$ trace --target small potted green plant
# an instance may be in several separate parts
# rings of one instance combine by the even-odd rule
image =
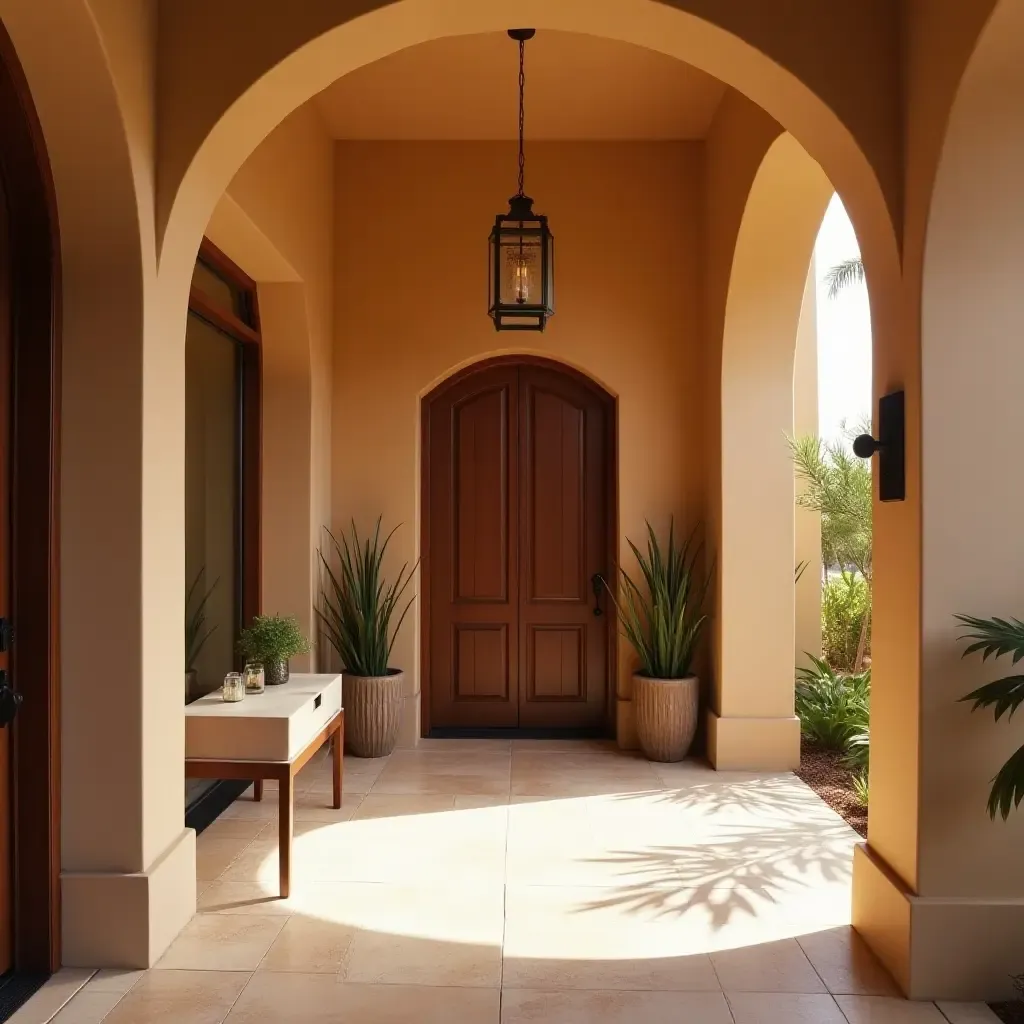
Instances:
[[[198,673],[195,666],[201,652],[209,638],[216,629],[216,625],[206,628],[206,606],[219,581],[215,580],[209,589],[203,592],[202,587],[205,574],[205,566],[198,572],[187,592],[185,607],[185,697],[186,703],[198,696]]]
[[[401,720],[404,680],[402,671],[390,666],[390,656],[399,630],[414,599],[410,597],[400,609],[403,595],[416,571],[405,563],[392,583],[386,583],[381,566],[394,529],[381,542],[379,517],[372,539],[361,540],[353,521],[349,536],[342,535],[340,542],[327,530],[338,571],[333,570],[323,551],[319,552],[322,568],[321,607],[316,610],[326,637],[340,656],[344,671],[345,735],[346,751],[360,757],[380,757],[390,753],[396,744]]]
[[[239,639],[239,648],[247,659],[257,660],[263,663],[266,685],[276,685],[286,683],[290,675],[289,661],[291,657],[309,652],[309,642],[302,632],[296,619],[292,617],[258,615],[254,617],[250,625],[242,630]]]
[[[637,735],[642,751],[651,760],[665,762],[681,761],[688,752],[697,728],[699,703],[699,681],[691,671],[692,660],[707,616],[701,611],[711,577],[696,575],[701,546],[694,544],[694,532],[681,548],[676,546],[673,522],[670,528],[667,551],[663,552],[649,522],[647,557],[628,539],[643,576],[643,589],[621,566],[619,595],[609,588],[624,634],[640,658],[640,669],[633,675],[633,698]]]

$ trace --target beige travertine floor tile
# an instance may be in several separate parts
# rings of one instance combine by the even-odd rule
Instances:
[[[482,772],[478,773],[460,772],[438,772],[403,770],[395,773],[384,772],[378,777],[371,790],[371,794],[446,795],[473,795],[504,796],[509,793],[509,778],[507,772]]]
[[[509,753],[512,745],[509,740],[493,739],[461,739],[439,738],[421,738],[415,749],[416,753],[432,753],[436,751],[464,753]]]
[[[998,1024],[999,1019],[993,1011],[984,1003],[944,1002],[939,1002],[937,1005],[950,1024]]]
[[[52,1020],[52,1024],[100,1024],[121,999],[124,994],[114,991],[89,991],[88,987],[78,992],[73,999],[62,1008]]]
[[[189,923],[154,967],[163,970],[254,971],[284,926],[286,918],[277,916],[199,914]]]
[[[353,817],[357,820],[372,818],[388,818],[427,814],[438,814],[453,810],[455,797],[451,795],[394,795],[380,794],[372,792],[364,798],[359,808]]]
[[[570,752],[593,751],[606,753],[611,757],[619,757],[619,749],[615,741],[610,739],[512,739],[511,748],[513,752],[537,750],[544,752]]]
[[[507,886],[505,921],[503,983],[506,987],[532,989],[605,989],[681,991],[720,991],[720,986],[710,958],[704,950],[703,930],[677,918],[662,915],[657,907],[648,909],[617,905],[600,906],[602,891],[591,888],[535,887]]]
[[[102,1024],[220,1024],[250,977],[247,973],[227,973],[212,971],[150,971],[118,1003]]]
[[[88,983],[87,990],[92,991],[114,992],[122,995],[133,987],[145,974],[145,970],[119,969],[102,969],[96,972]]]
[[[732,1024],[732,1019],[722,994],[705,993],[598,991],[542,992],[506,988],[502,995],[501,1024],[675,1024]]]
[[[356,929],[334,921],[328,921],[297,915],[288,920],[260,965],[260,970],[336,974],[343,970]]]
[[[238,837],[224,838],[206,838],[202,835],[197,842],[196,853],[197,881],[212,881],[218,878],[242,853],[250,845],[251,839]]]
[[[850,1024],[947,1024],[946,1017],[931,1003],[915,1002],[897,998],[878,996],[845,996],[839,995],[836,1000]]]
[[[197,909],[198,913],[268,916],[289,915],[294,911],[291,902],[280,898],[276,874],[273,881],[262,882],[257,880],[216,881],[207,886],[199,896]]]
[[[713,952],[711,958],[720,982],[725,992],[759,992],[824,993],[826,989],[797,942],[793,938]]]
[[[727,996],[736,1024],[846,1024],[845,1017],[831,995],[819,994],[801,994],[770,992],[766,993],[737,993],[728,992]]]
[[[829,930],[798,936],[798,940],[804,952],[832,994],[899,995],[895,982],[863,941],[849,925]]]
[[[250,841],[258,836],[262,831],[270,826],[270,822],[262,819],[226,818],[222,816],[209,825],[197,838],[197,847],[212,839],[244,839]]]
[[[227,1024],[387,1024],[453,1024],[498,1024],[498,991],[447,988],[424,988],[402,985],[365,985],[343,984],[335,976],[310,974],[279,974],[260,972],[253,977],[227,1018]]]

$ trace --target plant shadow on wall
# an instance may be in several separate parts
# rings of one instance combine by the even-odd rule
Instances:
[[[216,580],[208,589],[204,589],[206,571],[204,566],[198,572],[187,592],[185,604],[185,703],[193,701],[201,695],[199,691],[197,663],[204,646],[217,628],[217,624],[207,627],[206,607],[220,580]]]
[[[624,634],[639,658],[640,668],[633,676],[633,704],[638,742],[646,757],[655,762],[675,762],[685,758],[696,733],[699,710],[699,680],[691,672],[692,662],[707,619],[703,609],[713,570],[703,574],[697,569],[702,560],[703,544],[696,542],[697,527],[680,547],[676,543],[673,518],[670,522],[667,549],[663,550],[649,521],[646,556],[627,538],[642,574],[643,588],[620,565],[618,593],[606,583]]]
[[[849,448],[855,434],[869,431],[867,423],[855,429],[845,428],[839,441],[827,442],[810,435],[789,441],[797,476],[802,486],[796,498],[797,505],[821,515],[822,580],[822,658],[807,655],[810,664],[797,672],[795,708],[801,723],[802,745],[800,777],[864,836],[866,832],[866,807],[868,799],[873,490],[870,464],[856,457]]]
[[[321,548],[318,553],[321,566],[320,606],[315,610],[327,639],[341,659],[344,674],[345,712],[345,739],[348,752],[357,757],[381,757],[390,754],[396,745],[402,718],[404,691],[404,673],[389,664],[395,641],[416,595],[401,603],[419,565],[404,563],[393,582],[386,582],[383,566],[388,546],[398,527],[381,539],[381,517],[377,518],[373,535],[361,540],[354,520],[340,541],[327,529],[335,570]]]

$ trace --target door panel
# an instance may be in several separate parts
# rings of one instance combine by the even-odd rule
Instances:
[[[498,366],[460,381],[430,404],[428,412],[429,490],[429,663],[432,724],[444,727],[515,727],[518,718],[517,579],[517,506],[514,499],[518,457],[517,421],[518,377],[514,367]]]
[[[520,727],[597,729],[604,723],[607,705],[608,655],[607,615],[595,616],[590,580],[594,574],[608,574],[608,418],[605,402],[575,377],[542,367],[524,366],[520,371],[520,429],[521,433],[520,504],[524,524],[521,555],[520,644],[527,677],[520,693]]]
[[[9,221],[5,195],[0,190],[0,616],[6,621],[10,614],[10,558],[9,541],[11,533],[9,480],[10,476],[11,371],[11,274]],[[0,974],[10,969],[13,961],[13,823],[11,726],[0,728]],[[9,652],[0,649],[0,669],[5,673],[7,682],[13,686]],[[0,648],[9,646],[5,641]]]
[[[431,726],[437,727],[597,729],[605,723],[608,695],[608,615],[594,616],[591,576],[609,572],[609,403],[571,374],[543,367],[508,362],[491,365],[457,380],[427,403],[424,445],[428,458],[426,554],[429,570],[427,615]]]

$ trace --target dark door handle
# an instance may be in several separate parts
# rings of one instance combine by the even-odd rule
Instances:
[[[22,694],[16,692],[9,684],[7,680],[7,674],[6,670],[0,670],[0,727],[4,727],[12,723],[15,716],[24,699]]]
[[[600,606],[600,599],[604,590],[605,582],[603,576],[599,573],[595,573],[591,578],[592,589],[594,595],[595,605],[593,611],[594,616],[600,616],[604,613]]]

